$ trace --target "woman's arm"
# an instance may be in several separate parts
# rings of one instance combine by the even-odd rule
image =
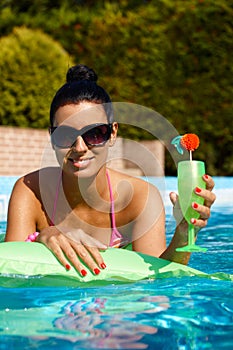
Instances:
[[[153,256],[158,257],[162,254],[166,248],[165,223],[165,212],[163,202],[159,192],[157,188],[150,184],[146,184],[141,183],[139,189],[138,193],[133,200],[133,208],[130,209],[134,212],[136,216],[133,227],[133,235],[132,242],[133,250],[139,252]]]
[[[7,227],[5,241],[24,241],[28,236],[30,234],[36,231],[36,224],[37,216],[39,205],[38,201],[31,189],[25,184],[24,177],[22,177],[16,182],[11,195],[8,208]]]

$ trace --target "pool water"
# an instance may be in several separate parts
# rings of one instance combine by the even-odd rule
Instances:
[[[112,284],[103,287],[69,288],[65,287],[41,288],[12,288],[0,287],[0,350],[27,349],[60,349],[64,350],[101,349],[157,349],[161,350],[218,349],[233,349],[233,282],[200,277],[183,277],[141,281],[136,283]],[[232,187],[226,192],[223,184],[215,190],[221,194],[212,211],[208,226],[199,233],[198,244],[208,248],[207,253],[193,253],[189,265],[193,267],[208,273],[219,272],[232,273],[233,259],[233,243],[232,239],[233,227]],[[170,240],[174,224],[168,207],[167,220],[168,241]],[[0,231],[5,232],[5,220],[0,223]],[[228,177],[226,186],[230,186]],[[230,196],[228,201],[225,196]]]

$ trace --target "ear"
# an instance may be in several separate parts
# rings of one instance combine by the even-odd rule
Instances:
[[[109,142],[109,146],[111,147],[115,144],[117,136],[118,127],[118,123],[116,122],[115,121],[112,125],[112,131]]]

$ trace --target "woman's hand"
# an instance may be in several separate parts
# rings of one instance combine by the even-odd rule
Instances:
[[[85,233],[83,230],[79,229],[75,230],[64,233],[59,230],[56,226],[52,226],[46,228],[42,230],[37,238],[37,241],[42,243],[48,247],[53,253],[64,267],[68,270],[71,268],[70,263],[72,264],[75,269],[79,272],[81,276],[86,276],[87,271],[83,263],[91,270],[93,274],[97,275],[101,272],[99,268],[104,269],[106,266],[100,253],[99,250],[105,250],[107,247],[103,244]]]
[[[206,183],[206,189],[196,188],[195,189],[195,194],[203,198],[204,198],[204,204],[202,205],[198,204],[195,202],[192,203],[192,208],[200,214],[200,215],[199,219],[191,219],[191,223],[198,228],[202,228],[205,227],[210,216],[210,209],[216,198],[215,194],[212,191],[215,185],[213,179],[209,175],[205,175],[204,174],[203,179]],[[178,224],[184,221],[182,213],[180,207],[177,194],[176,195],[173,191],[170,195],[171,202],[172,202],[174,207],[173,212],[175,218],[177,223]]]
[[[202,189],[198,187],[195,188],[195,194],[203,198],[204,198],[204,204],[202,205],[199,204],[194,202],[192,204],[192,208],[197,211],[200,215],[199,219],[191,219],[191,222],[193,225],[201,228],[206,226],[207,225],[207,221],[209,218],[211,214],[210,209],[214,202],[216,198],[216,196],[212,191],[215,185],[213,180],[209,175],[205,175],[204,174],[203,179],[206,183],[206,189]]]

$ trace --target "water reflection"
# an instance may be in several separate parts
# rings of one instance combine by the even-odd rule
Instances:
[[[64,331],[68,331],[73,333],[70,339],[73,342],[77,342],[86,338],[91,342],[91,348],[99,348],[103,349],[107,348],[114,349],[145,349],[149,346],[143,342],[144,335],[151,335],[157,333],[157,328],[150,324],[150,323],[143,314],[156,314],[169,308],[169,298],[163,295],[151,296],[137,295],[132,294],[130,299],[128,294],[126,301],[121,298],[96,298],[94,297],[81,300],[74,303],[68,302],[61,310],[62,315],[55,320],[53,324],[57,328]]]

